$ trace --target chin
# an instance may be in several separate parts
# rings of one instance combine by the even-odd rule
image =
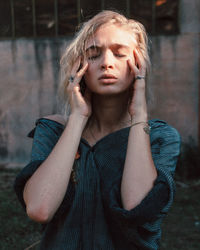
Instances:
[[[128,89],[120,89],[116,88],[113,86],[107,86],[109,85],[105,86],[105,87],[98,90],[92,90],[93,93],[97,95],[110,96],[120,95],[123,94],[128,93],[126,92],[130,90]]]

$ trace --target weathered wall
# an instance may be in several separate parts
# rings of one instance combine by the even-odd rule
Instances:
[[[150,110],[151,110],[152,117],[158,117],[167,121],[179,130],[182,137],[183,142],[190,142],[189,138],[192,137],[195,143],[199,145],[199,132],[199,125],[200,113],[199,109],[200,85],[200,35],[200,0],[180,0],[179,22],[180,26],[180,34],[176,36],[160,36],[152,38],[152,61],[153,65],[152,84],[155,101]]]
[[[40,117],[57,112],[58,109],[55,95],[59,80],[58,72],[59,68],[59,59],[65,47],[67,42],[63,40],[29,40],[21,39],[14,41],[0,41],[0,56],[1,60],[0,73],[0,164],[8,167],[24,165],[28,161],[31,148],[31,140],[26,137],[26,134],[33,128],[35,120]],[[199,60],[200,4],[200,0],[180,0],[180,34],[175,36],[159,36],[151,37],[152,43],[152,75],[150,83],[155,99],[149,108],[150,112],[150,118],[160,118],[165,120],[178,129],[184,142],[188,141],[191,135],[197,144],[198,138],[199,108]]]
[[[35,120],[43,116],[57,112],[56,94],[59,80],[59,60],[61,51],[66,47],[66,42],[60,40],[56,41],[48,40],[36,40],[38,41],[20,39],[22,40],[10,41],[0,41],[0,48],[1,65],[0,70],[0,153],[0,165],[10,164],[8,166],[24,164],[29,156],[31,148],[31,141],[26,136],[26,135],[34,125]]]
[[[188,141],[190,136],[192,136],[197,144],[198,138],[198,127],[199,117],[198,112],[199,92],[199,76],[198,72],[199,68],[199,47],[199,36],[196,34],[186,34],[188,33],[177,36],[165,37],[154,37],[153,40],[153,56],[152,54],[153,69],[152,85],[155,101],[151,108],[152,117],[158,117],[170,122],[175,127],[180,131],[182,138],[184,142]]]

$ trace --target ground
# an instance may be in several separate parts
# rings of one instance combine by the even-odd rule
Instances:
[[[199,196],[200,190],[200,182],[198,181],[183,182],[177,181],[177,188],[175,200],[171,209],[163,224],[163,232],[160,250],[200,250],[200,200]],[[38,245],[37,244],[41,237],[41,227],[39,224],[35,223],[28,219],[19,203],[13,190],[13,182],[20,169],[8,169],[10,170],[0,169],[0,198],[1,202],[0,211],[1,218],[0,235],[0,250],[36,250]]]

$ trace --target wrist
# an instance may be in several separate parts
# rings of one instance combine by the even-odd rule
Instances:
[[[148,116],[146,112],[142,112],[140,113],[139,113],[135,115],[131,116],[131,123],[134,124],[132,123],[143,122],[148,122]]]
[[[80,125],[84,127],[85,127],[86,124],[89,118],[89,117],[82,115],[78,113],[71,113],[69,117],[69,121],[75,124],[76,125]]]
[[[136,126],[140,126],[139,125],[143,127],[143,129],[146,134],[150,134],[151,126],[147,123],[149,122],[140,121],[142,122],[136,122],[131,124],[131,128],[132,128]]]

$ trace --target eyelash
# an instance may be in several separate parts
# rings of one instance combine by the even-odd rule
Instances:
[[[125,57],[125,55],[119,54],[115,54],[115,56],[120,57]]]
[[[96,56],[92,56],[88,57],[88,60],[94,60],[100,56],[98,55],[94,55]]]
[[[94,60],[100,56],[101,55],[94,55],[96,56],[92,56],[88,57],[88,60]],[[119,54],[115,54],[117,53],[113,54],[118,57],[125,57],[125,55]]]

